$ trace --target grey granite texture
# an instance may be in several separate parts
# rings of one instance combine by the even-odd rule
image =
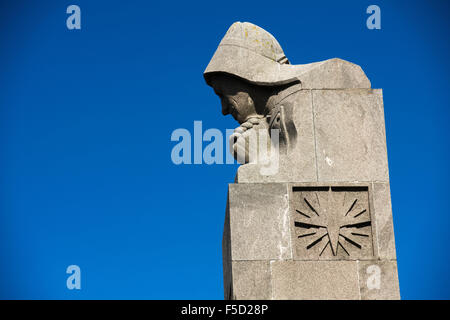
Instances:
[[[381,259],[388,259],[392,260],[396,259],[395,239],[394,234],[393,220],[391,204],[390,190],[389,183],[381,183],[373,182],[373,199],[375,214],[375,221],[377,233],[378,251],[378,257]]]
[[[318,177],[318,181],[389,181],[382,96],[381,90],[362,89],[356,90],[312,90],[313,101]]]
[[[238,260],[257,260],[288,259],[292,258],[292,252],[290,244],[290,232],[287,184],[267,184],[229,184],[229,217],[231,249],[231,258],[233,261]]]
[[[272,290],[271,285],[270,261],[233,261],[233,299],[242,300],[266,300],[271,299],[271,294]]]
[[[271,261],[272,275],[273,299],[319,300],[326,299],[355,300],[360,299],[357,265],[357,261]]]

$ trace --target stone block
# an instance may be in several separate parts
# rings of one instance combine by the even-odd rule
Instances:
[[[377,236],[378,257],[381,259],[389,259],[391,260],[396,259],[396,255],[394,231],[392,214],[390,190],[389,183],[373,183],[373,199],[375,215],[375,220]]]
[[[352,300],[356,300],[360,299],[357,263],[358,261],[271,261],[273,299],[317,300],[329,300],[333,299]]]
[[[348,89],[346,90],[312,90],[313,104],[318,176],[318,181],[389,181],[388,170],[382,91],[369,89]]]
[[[264,183],[248,184],[229,184],[229,218],[231,250],[231,258],[233,261],[238,260],[265,260],[288,259],[292,258],[290,239],[290,229],[289,214],[288,193],[287,184],[273,183]]]
[[[271,299],[271,284],[270,261],[232,261],[233,273],[233,299],[244,300],[266,300]]]
[[[359,276],[361,299],[366,300],[396,300],[400,299],[400,295],[396,261],[380,260],[376,260],[372,261],[358,261]]]

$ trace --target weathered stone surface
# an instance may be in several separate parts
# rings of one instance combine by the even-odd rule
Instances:
[[[290,239],[290,229],[287,184],[276,184],[269,183],[265,184],[229,184],[229,212],[230,226],[231,256],[231,260],[257,260],[292,259]]]
[[[389,181],[388,172],[383,106],[381,90],[372,90],[357,89],[353,90],[313,90],[313,103],[318,173],[319,181]]]
[[[262,300],[266,300],[271,299],[271,284],[270,261],[232,261],[233,271],[233,299],[244,300],[253,300],[257,299]]]
[[[338,58],[334,58],[323,61],[310,64],[311,66],[307,68],[308,65],[302,65],[306,68],[305,72],[298,76],[302,84],[302,89],[332,89],[355,88],[371,88],[371,83],[363,71],[360,66]]]
[[[308,64],[298,65],[290,64],[277,40],[267,31],[251,23],[245,22],[235,22],[228,30],[218,47],[204,73],[205,79],[209,82],[209,76],[215,73],[226,73],[237,76],[257,85],[280,85],[300,80],[304,88],[315,88],[319,89],[328,88],[370,88],[370,82],[360,67],[349,62],[336,58]]]
[[[331,299],[355,300],[360,299],[357,265],[357,261],[271,261],[273,299],[304,299],[308,300]]]
[[[364,300],[396,300],[400,299],[400,294],[398,282],[397,268],[397,264],[395,260],[391,261],[387,260],[377,260],[373,261],[358,261],[359,277],[361,297]]]
[[[394,233],[392,212],[390,190],[389,183],[373,183],[373,201],[374,205],[377,239],[378,257],[381,259],[388,259],[392,260],[396,258],[395,240]]]

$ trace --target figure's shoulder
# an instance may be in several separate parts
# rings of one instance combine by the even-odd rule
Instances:
[[[309,64],[297,65],[292,66],[295,71],[297,77],[302,84],[302,89],[336,89],[359,88],[371,88],[371,84],[370,81],[360,66],[345,60],[336,58],[326,60]]]

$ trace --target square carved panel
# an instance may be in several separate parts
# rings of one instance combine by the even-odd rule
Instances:
[[[291,213],[294,259],[305,260],[364,259],[373,258],[374,254],[373,246],[372,225],[368,186],[329,186],[307,187],[293,186],[291,196]]]

